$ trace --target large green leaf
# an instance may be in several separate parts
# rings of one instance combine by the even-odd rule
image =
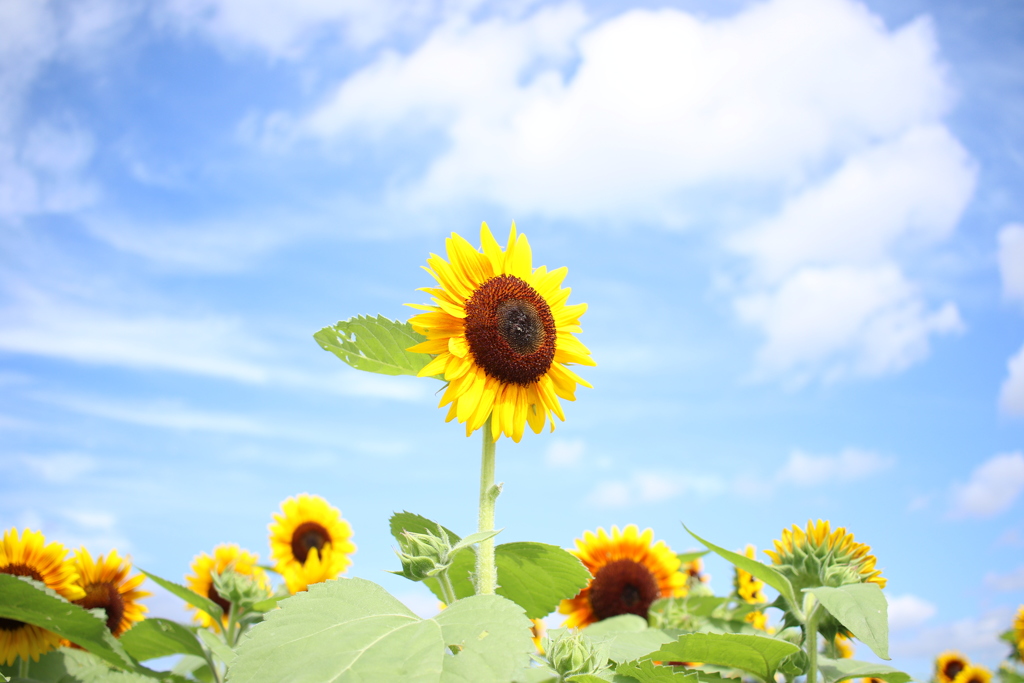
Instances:
[[[605,647],[610,660],[616,663],[631,661],[641,658],[665,645],[676,640],[659,629],[647,628],[637,630],[605,631],[594,633],[592,625],[585,630],[586,636],[597,645]],[[595,626],[605,622],[598,622]]]
[[[697,540],[734,565],[746,571],[778,591],[792,606],[799,607],[801,603],[798,602],[792,585],[789,580],[774,568],[740,554],[726,550],[703,539],[687,528],[684,523],[684,528]]]
[[[800,649],[796,645],[780,640],[755,635],[694,633],[681,636],[677,641],[663,646],[645,658],[662,661],[702,662],[703,663],[734,668],[748,672],[768,683],[774,680],[775,673],[781,661]]]
[[[525,667],[529,661],[529,655],[534,649],[530,629],[532,623],[524,616],[522,608],[508,600],[494,595],[481,595],[459,600],[434,618],[441,627],[444,644],[455,651],[453,655],[444,657],[441,683],[483,683],[489,681],[502,682],[509,681],[517,671]]]
[[[728,601],[728,597],[706,596],[689,595],[684,597],[658,599],[651,604],[650,612],[663,612],[670,609],[677,609],[695,617],[709,617],[715,609]]]
[[[525,609],[527,616],[532,619],[542,618],[556,609],[561,600],[574,597],[590,580],[591,574],[577,557],[557,546],[532,542],[514,542],[497,546],[495,550],[498,584],[497,593],[511,600]]]
[[[656,665],[650,660],[625,662],[621,664],[616,668],[617,679],[621,678],[642,683],[684,683],[698,683],[698,675],[694,672],[676,672],[671,667]]]
[[[415,375],[433,359],[430,354],[410,352],[407,349],[426,340],[424,336],[414,331],[410,324],[391,320],[379,315],[375,318],[361,315],[322,329],[313,335],[322,348],[335,354],[342,360],[356,369],[388,375]]]
[[[202,596],[188,588],[179,584],[172,582],[140,569],[143,574],[166,590],[193,606],[207,613],[214,621],[219,623],[223,615],[223,610],[217,603],[205,596]]]
[[[203,651],[194,633],[184,626],[174,621],[158,618],[149,618],[137,623],[120,637],[120,641],[128,653],[137,660],[142,661],[177,654],[189,654],[203,658]]]
[[[844,680],[855,678],[866,678],[873,677],[888,681],[890,683],[906,683],[911,680],[911,676],[903,672],[882,664],[865,662],[848,659],[841,659],[837,660],[819,657],[818,662],[818,668],[826,683],[838,683]]]
[[[91,653],[72,649],[63,649],[64,664],[67,674],[60,683],[154,683],[154,678],[137,673],[112,669],[107,663]],[[182,681],[175,676],[172,680],[168,673],[168,680]]]
[[[106,627],[106,614],[101,610],[88,611],[68,601],[41,583],[28,578],[0,572],[0,617],[11,619],[38,626],[57,634],[95,654],[110,664],[121,668],[136,669],[136,665]]]
[[[882,659],[888,660],[888,629],[887,602],[880,588],[871,582],[845,585],[837,588],[827,587],[820,587],[804,589],[819,600],[822,606],[858,639],[870,647],[873,652]]]

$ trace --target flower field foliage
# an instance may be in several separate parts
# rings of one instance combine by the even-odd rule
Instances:
[[[723,681],[835,683],[852,679],[906,683],[911,677],[893,667],[853,659],[853,649],[866,648],[882,659],[889,659],[885,581],[870,550],[845,529],[820,520],[783,530],[762,563],[751,545],[736,553],[686,530],[707,550],[680,554],[633,525],[584,532],[571,549],[533,542],[498,543],[494,509],[502,487],[494,483],[496,444],[503,435],[518,443],[527,425],[536,433],[566,418],[560,401],[574,401],[577,386],[590,387],[570,366],[593,365],[589,351],[576,338],[586,305],[569,303],[565,269],[534,268],[529,243],[514,228],[503,248],[483,225],[479,250],[457,234],[447,240],[447,259],[431,254],[426,270],[438,284],[423,290],[432,298],[408,323],[360,315],[315,333],[319,345],[356,369],[391,375],[414,375],[444,382],[440,406],[470,434],[482,432],[479,528],[464,535],[410,511],[396,512],[389,521],[397,556],[395,574],[425,585],[445,607],[433,618],[421,618],[373,581],[343,577],[356,550],[351,525],[325,499],[304,493],[284,501],[269,527],[270,565],[260,565],[258,555],[229,543],[195,557],[182,584],[133,568],[115,550],[94,560],[84,549],[74,553],[36,532],[7,530],[0,545],[0,681],[51,683],[141,682],[294,683],[401,681],[429,683],[719,683]],[[182,600],[194,614],[192,624],[144,616],[144,576]],[[938,656],[932,683],[990,683],[993,674],[952,651]],[[1002,683],[1023,683],[1024,605],[1004,637],[1011,651],[998,672]],[[735,566],[730,592],[716,596],[703,572],[702,557],[712,552]],[[565,626],[545,633],[539,620],[557,611],[566,615]],[[171,671],[155,671],[146,663],[174,655]]]

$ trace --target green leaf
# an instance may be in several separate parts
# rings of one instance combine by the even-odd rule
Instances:
[[[434,358],[429,354],[410,352],[407,349],[426,340],[424,336],[414,331],[408,322],[393,321],[379,315],[375,318],[360,315],[338,323],[332,327],[326,327],[312,335],[322,348],[333,353],[352,367],[361,370],[389,375],[415,375]]]
[[[404,511],[392,515],[389,521],[391,534],[396,540],[400,540],[403,531],[414,533],[428,533],[439,537],[442,529],[454,546],[462,540],[457,534],[437,523],[417,514]],[[457,599],[468,597],[475,594],[475,588],[470,577],[475,568],[476,556],[473,548],[464,548],[455,554],[448,572]],[[440,601],[444,601],[445,597],[437,578],[430,578],[422,581]]]
[[[698,596],[697,595],[674,598],[662,598],[652,602],[650,612],[662,612],[671,607],[676,607],[695,617],[709,617],[715,609],[729,600],[725,597],[707,596]]]
[[[677,556],[681,563],[685,564],[691,562],[708,554],[711,550],[704,550],[700,551],[693,551],[685,553],[679,553]]]
[[[610,660],[617,663],[637,659],[676,639],[657,629],[649,628],[647,621],[637,615],[627,614],[613,617],[595,623],[587,627],[584,632],[588,639],[597,645],[605,647]]]
[[[509,681],[517,671],[525,667],[534,648],[530,633],[531,622],[526,618],[521,607],[506,599],[495,595],[479,595],[460,600],[437,615],[434,620],[440,625],[445,645],[456,650],[454,656],[444,656],[441,683],[479,683],[483,681]]]
[[[106,614],[101,610],[88,611],[66,600],[40,582],[27,578],[0,572],[0,617],[11,619],[39,626],[63,637],[93,653],[117,667],[133,669],[137,666],[106,627]]]
[[[220,623],[223,615],[223,611],[219,605],[205,596],[201,596],[185,586],[172,582],[140,569],[139,570],[146,576],[169,592],[185,601],[187,603],[207,613],[216,623]]]
[[[494,537],[502,531],[504,530],[502,529],[483,532],[476,532],[452,545],[452,551],[458,552],[458,551]]]
[[[219,637],[211,631],[206,629],[200,629],[197,633],[200,638],[209,649],[214,656],[227,665],[230,665],[236,657],[236,653]]]
[[[630,632],[639,632],[648,630],[648,624],[646,620],[636,615],[630,614],[623,614],[599,621],[586,627],[585,634],[590,638],[612,634]]]
[[[750,559],[743,555],[726,550],[703,539],[687,528],[684,523],[684,528],[697,540],[734,565],[746,571],[778,591],[793,607],[799,607],[792,585],[787,578],[775,569],[756,560]]]
[[[266,612],[276,608],[279,601],[288,596],[274,596],[254,603],[251,607],[251,609],[256,612]]]
[[[442,529],[454,545],[462,539],[457,534],[439,524],[420,515],[406,511],[392,515],[389,521],[390,532],[396,541],[400,541],[404,531],[415,533],[430,534],[440,537]]]
[[[516,673],[512,679],[512,683],[560,683],[561,678],[555,671],[546,666],[521,669]]]
[[[906,683],[911,680],[911,676],[903,672],[882,664],[864,662],[848,659],[833,659],[818,657],[818,668],[826,683],[838,683],[844,680],[854,678],[866,678],[871,677],[883,679],[891,683]]]
[[[106,662],[89,652],[67,648],[62,650],[67,675],[61,683],[155,683],[153,678],[137,673],[112,669]]]
[[[498,584],[497,593],[511,600],[525,609],[527,617],[534,619],[541,618],[554,611],[562,600],[574,597],[590,580],[591,574],[577,557],[557,546],[531,542],[516,542],[499,545],[495,550]]]
[[[665,645],[645,658],[662,661],[697,661],[708,664],[731,667],[751,673],[767,683],[774,681],[774,675],[781,661],[798,650],[797,646],[787,642],[771,638],[751,635],[694,633],[681,636],[676,642]]]
[[[837,588],[827,587],[820,587],[804,589],[819,600],[822,606],[855,636],[859,640],[869,646],[878,657],[888,660],[888,629],[887,602],[880,588],[871,582],[845,585]]]
[[[174,621],[158,618],[148,618],[137,623],[120,637],[120,641],[128,654],[140,661],[177,654],[189,654],[202,657],[203,651],[194,633],[184,626]]]
[[[671,667],[655,665],[651,660],[625,662],[616,667],[616,675],[625,676],[642,683],[681,683],[685,681],[689,683],[697,683],[698,679],[697,674],[693,672],[676,672]]]

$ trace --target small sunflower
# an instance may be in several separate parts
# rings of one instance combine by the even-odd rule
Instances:
[[[936,683],[952,683],[962,671],[969,666],[969,661],[965,656],[958,652],[954,651],[947,651],[942,653],[936,658],[935,671],[935,677]]]
[[[16,528],[12,528],[4,533],[0,546],[0,572],[17,576],[25,576],[40,582],[68,600],[75,600],[83,597],[83,592],[76,583],[77,573],[73,565],[66,560],[67,550],[62,544],[55,542],[47,544],[42,533],[25,530],[20,536]],[[41,655],[59,646],[61,638],[56,634],[34,625],[12,619],[0,618],[0,660],[6,665],[12,665],[16,658],[37,661]]]
[[[229,569],[243,575],[252,577],[260,587],[270,590],[270,584],[265,571],[258,564],[259,556],[241,548],[236,544],[222,544],[215,547],[213,558],[204,552],[195,557],[190,567],[193,574],[185,577],[187,587],[200,595],[207,597],[220,606],[223,610],[222,623],[226,625],[231,604],[218,594],[213,582],[212,573],[220,574]],[[186,605],[187,609],[197,612],[192,617],[204,627],[216,626],[215,622],[208,614],[190,605]]]
[[[854,654],[854,647],[851,638],[839,633],[832,642],[832,647],[833,651],[831,656],[837,659],[852,658]]]
[[[1013,634],[1016,644],[1018,656],[1024,658],[1024,605],[1020,605],[1018,609],[1013,626]]]
[[[745,602],[749,604],[758,604],[767,602],[763,591],[764,583],[748,572],[736,566],[733,583],[736,594]],[[744,554],[748,559],[755,559],[756,550],[754,546],[749,544],[745,547]]]
[[[969,665],[959,672],[954,680],[954,683],[990,683],[992,676],[992,672],[984,666],[978,665]]]
[[[85,597],[73,601],[86,609],[102,608],[107,615],[107,628],[118,638],[135,623],[142,620],[147,607],[138,602],[141,598],[151,596],[149,592],[137,589],[145,581],[145,575],[139,574],[133,577],[128,577],[132,567],[129,558],[121,558],[114,549],[105,557],[101,555],[95,562],[89,552],[83,547],[75,553],[72,563],[79,574],[78,585],[84,591]]]
[[[587,530],[582,540],[576,539],[576,549],[568,550],[581,560],[594,577],[575,597],[561,602],[559,612],[569,615],[563,625],[565,628],[584,627],[591,623],[622,614],[635,614],[646,619],[650,605],[656,600],[665,597],[681,597],[687,593],[687,574],[680,571],[680,560],[662,540],[652,544],[653,531],[647,528],[641,535],[636,525],[628,525],[621,531],[614,525],[610,536],[600,527],[595,534]]]
[[[290,591],[294,593],[305,589],[309,584],[337,578],[351,563],[349,556],[356,551],[356,546],[350,540],[353,534],[351,526],[341,515],[340,511],[321,497],[304,493],[294,497],[290,497],[281,503],[281,513],[274,513],[275,522],[269,525],[271,557],[275,564],[275,568],[285,579]]]
[[[753,628],[763,631],[768,632],[767,619],[767,615],[761,611],[753,611],[746,614],[744,618],[746,622],[750,623]]]
[[[442,375],[448,383],[438,407],[450,406],[446,419],[465,423],[467,436],[491,419],[491,438],[496,441],[502,433],[519,443],[527,423],[538,434],[549,420],[553,431],[556,418],[565,419],[559,399],[575,400],[576,385],[592,386],[567,368],[566,364],[595,365],[588,349],[573,336],[581,331],[579,319],[587,309],[587,304],[566,304],[571,290],[560,286],[568,271],[564,267],[549,272],[544,265],[533,269],[531,249],[525,235],[517,235],[514,223],[504,251],[484,222],[481,228],[481,250],[454,232],[446,242],[448,260],[432,253],[425,269],[441,286],[421,289],[432,296],[433,305],[407,304],[424,312],[408,320],[414,329],[428,339],[408,350],[436,356],[419,372],[420,376]]]
[[[531,638],[539,655],[544,655],[545,653],[543,645],[543,640],[547,632],[546,625],[542,619],[532,619],[531,634]]]

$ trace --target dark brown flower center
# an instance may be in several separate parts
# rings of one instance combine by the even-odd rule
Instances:
[[[490,279],[477,289],[466,303],[465,335],[474,360],[490,376],[503,382],[526,386],[536,381],[548,371],[554,358],[556,334],[554,319],[548,304],[536,290],[523,280],[512,275],[501,275]]]
[[[624,614],[633,614],[646,618],[650,604],[660,597],[660,590],[655,578],[647,567],[640,563],[629,559],[621,559],[610,563],[599,569],[592,582],[589,593],[589,598],[594,615],[600,620]]]
[[[73,601],[86,609],[102,608],[107,615],[106,625],[113,634],[119,636],[121,632],[120,627],[125,610],[124,600],[117,588],[109,582],[104,582],[84,587],[86,597]]]
[[[322,550],[324,545],[332,541],[328,532],[321,524],[314,522],[305,522],[297,527],[293,533],[291,545],[293,555],[299,562],[304,564],[312,548],[316,548],[322,558]]]
[[[5,573],[17,576],[26,576],[38,581],[43,582],[43,577],[36,569],[24,564],[19,563],[15,564],[10,564],[0,567],[0,573]],[[6,618],[0,618],[0,630],[7,631],[15,631],[27,625],[25,622]]]
[[[224,615],[229,615],[231,606],[230,602],[222,597],[216,589],[211,578],[211,584],[207,592],[207,597],[221,607]]]
[[[951,681],[965,668],[965,663],[958,659],[953,659],[946,663],[943,672],[946,678]]]

